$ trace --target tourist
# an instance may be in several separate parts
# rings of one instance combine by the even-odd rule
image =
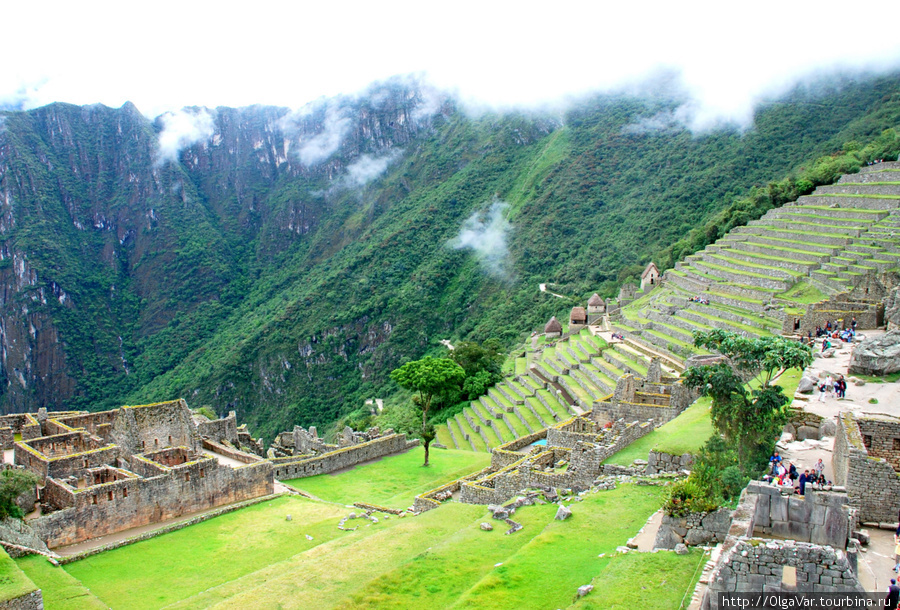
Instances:
[[[885,606],[886,610],[897,610],[898,604],[900,604],[900,586],[896,585],[896,580],[892,578],[890,581],[890,585],[888,589],[888,594],[885,600]]]
[[[770,467],[773,474],[775,473],[776,467],[782,462],[782,458],[777,450],[770,458]]]
[[[798,476],[798,472],[795,465],[793,463],[789,463],[788,475],[791,481],[793,481],[797,480]]]
[[[824,402],[827,387],[825,383],[823,381],[819,386],[819,392],[818,401],[823,402]]]
[[[830,333],[830,332],[832,329],[832,324],[830,320],[828,320],[825,328],[826,332]]]
[[[809,470],[805,470],[803,474],[799,478],[799,495],[804,496],[805,494],[805,488],[807,483],[811,481]]]
[[[853,317],[851,321],[851,330],[855,333],[857,325],[857,321],[855,317]]]
[[[895,534],[895,566],[893,570],[895,573],[900,571],[900,538]]]
[[[830,374],[826,377],[825,384],[826,388],[826,392],[827,392],[830,398],[834,396],[835,385],[834,378]]]
[[[835,383],[835,387],[837,394],[837,398],[845,398],[847,384],[842,374]]]
[[[831,348],[831,344],[827,337],[823,341],[822,346],[822,350],[820,351],[824,352],[828,349]]]
[[[823,476],[825,466],[823,460],[820,458],[816,463],[813,468],[815,475],[816,479]]]

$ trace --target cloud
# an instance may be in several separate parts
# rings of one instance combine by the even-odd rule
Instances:
[[[157,153],[156,165],[161,166],[168,162],[177,162],[180,152],[193,144],[209,139],[215,131],[215,115],[206,109],[184,109],[163,114],[159,118],[163,126],[158,138],[159,147]]]
[[[493,277],[507,281],[512,279],[507,242],[508,235],[512,228],[508,220],[504,217],[504,213],[510,205],[496,198],[487,209],[476,212],[464,221],[459,234],[449,242],[450,247],[457,249],[469,249],[473,251],[484,271]]]
[[[354,162],[347,166],[347,173],[344,179],[346,185],[352,187],[360,188],[371,182],[381,176],[394,161],[402,154],[402,150],[397,149],[381,156],[376,156],[365,154],[361,156]]]
[[[301,163],[309,167],[316,165],[326,160],[339,149],[344,138],[351,126],[351,120],[344,116],[341,109],[332,106],[327,109],[322,131],[305,141],[301,138],[300,145],[297,154]]]

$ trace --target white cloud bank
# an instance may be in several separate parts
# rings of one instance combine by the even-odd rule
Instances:
[[[590,92],[616,89],[664,69],[678,73],[692,107],[691,125],[698,129],[719,122],[747,123],[758,101],[778,93],[805,76],[827,70],[871,70],[882,72],[900,67],[900,37],[881,32],[887,24],[900,22],[900,2],[883,2],[853,13],[845,2],[830,0],[731,2],[646,0],[643,4],[563,0],[550,6],[500,0],[488,3],[460,0],[452,5],[407,1],[294,3],[262,0],[247,10],[227,11],[207,0],[188,3],[158,0],[149,11],[144,4],[95,0],[86,11],[83,4],[50,0],[39,2],[11,0],[4,5],[5,24],[40,23],[41,43],[35,45],[33,27],[8,27],[0,39],[3,68],[0,72],[0,100],[11,99],[31,107],[57,101],[118,106],[130,99],[148,116],[189,105],[212,107],[268,104],[297,108],[313,99],[357,92],[370,83],[399,74],[424,73],[438,88],[457,92],[463,99],[497,108],[541,106]],[[191,49],[216,49],[212,55],[186,53],[184,44],[159,45],[160,31],[170,40],[189,41]],[[327,138],[320,143],[320,150],[329,150]]]
[[[465,220],[459,234],[448,244],[455,249],[467,249],[472,250],[485,272],[498,279],[505,280],[511,279],[511,272],[507,239],[512,226],[504,215],[510,204],[496,198],[493,203],[485,210],[476,212]]]
[[[160,166],[168,162],[177,162],[180,152],[189,146],[208,139],[212,136],[215,130],[215,116],[208,110],[204,108],[198,110],[184,109],[163,114],[160,118],[163,128],[159,135],[156,164]]]
[[[402,150],[394,150],[386,154],[379,156],[375,156],[367,154],[362,155],[352,163],[347,166],[347,173],[344,179],[345,183],[351,187],[360,188],[368,184],[383,175],[391,164],[402,154]]]

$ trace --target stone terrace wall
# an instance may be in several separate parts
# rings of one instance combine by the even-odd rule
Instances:
[[[324,474],[352,466],[367,461],[402,451],[418,445],[418,440],[407,441],[405,434],[394,434],[378,439],[329,452],[317,457],[299,457],[279,458],[268,460],[274,465],[275,479],[289,479],[300,478]]]
[[[42,591],[39,589],[6,601],[0,601],[0,610],[44,610],[44,605],[42,595]]]
[[[662,425],[677,416],[682,411],[674,406],[623,402],[606,402],[595,405],[592,412],[611,421],[622,419],[629,421],[644,421],[653,420],[656,426]]]
[[[102,412],[88,413],[81,413],[68,416],[53,418],[57,421],[75,429],[82,428],[94,435],[102,438],[107,441],[110,435],[114,419],[118,410],[111,410]]]
[[[723,542],[727,536],[731,527],[731,519],[732,511],[724,507],[712,512],[690,513],[683,517],[677,517],[664,514],[654,543],[654,548],[669,549],[674,549],[677,544],[698,545]]]
[[[668,473],[677,473],[684,470],[691,471],[693,462],[693,455],[689,453],[678,455],[655,451],[650,451],[648,457],[648,462],[645,471],[646,474]]]
[[[837,432],[832,460],[835,474],[835,484],[846,487],[850,505],[858,508],[860,522],[896,522],[896,500],[900,495],[900,478],[892,466],[882,458],[871,457],[868,452],[857,420],[850,412],[841,412],[838,417]],[[862,419],[876,417],[880,420],[897,419],[882,415],[873,416],[866,414]]]
[[[169,468],[162,467],[166,474],[149,478],[130,478],[74,490],[74,506],[38,518],[29,522],[37,534],[51,548],[69,544],[135,527],[154,523],[219,506],[271,494],[274,490],[273,470],[270,464],[263,461],[234,468],[219,466],[215,459],[208,458]]]

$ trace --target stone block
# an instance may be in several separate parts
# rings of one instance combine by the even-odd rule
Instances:
[[[791,520],[789,523],[789,533],[788,538],[799,541],[810,541],[811,527],[807,522]]]
[[[777,495],[770,495],[770,517],[774,526],[774,522],[784,522],[788,521],[788,497]]]
[[[790,497],[788,504],[788,517],[791,522],[801,522],[805,524],[809,524],[812,510],[812,503],[805,500],[800,496],[795,497]]]
[[[801,426],[797,429],[796,440],[816,439],[816,440],[820,438],[819,428],[810,426]]]
[[[695,546],[706,544],[714,539],[714,534],[704,528],[693,528],[689,530],[684,538],[684,542],[688,545]]]

